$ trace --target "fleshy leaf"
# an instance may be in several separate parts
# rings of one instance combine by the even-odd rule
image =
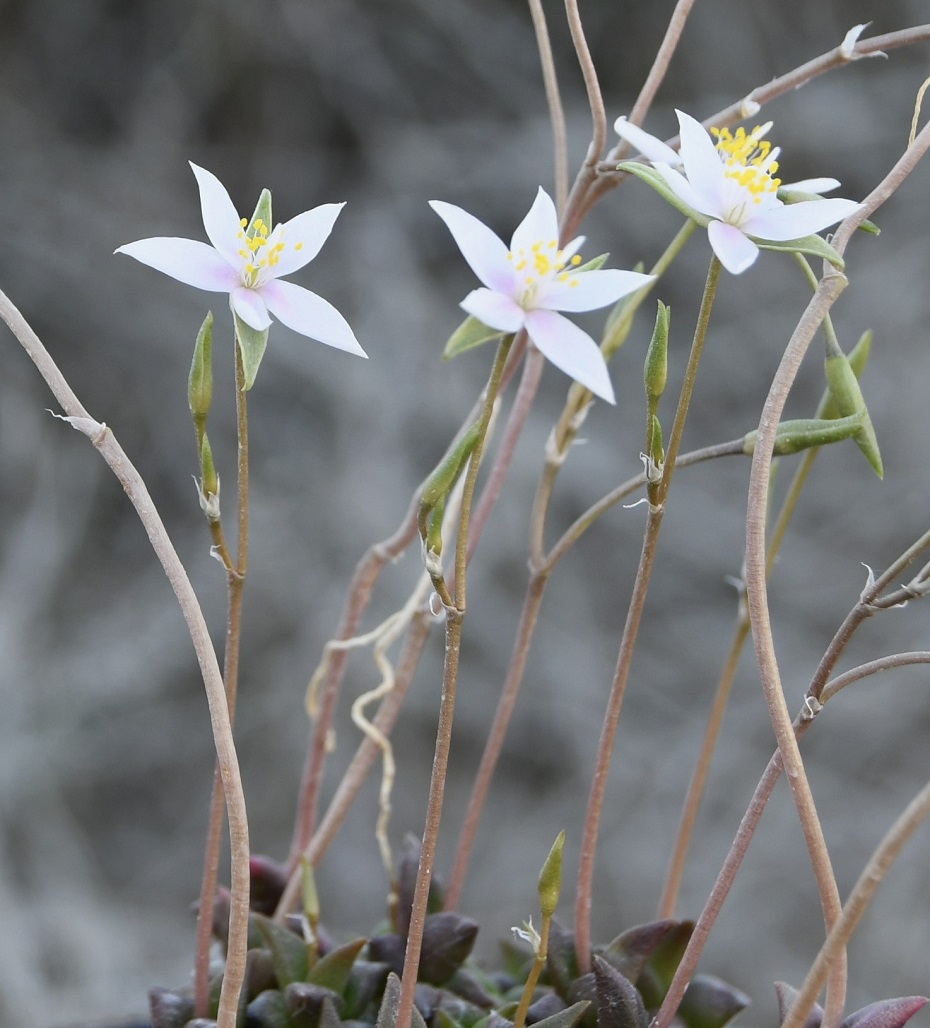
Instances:
[[[534,1028],[573,1028],[585,1014],[591,1005],[588,1001],[580,1001],[534,1023]]]
[[[711,975],[697,975],[688,986],[677,1014],[685,1023],[688,1028],[722,1028],[751,1003],[749,997],[739,990],[723,981]]]
[[[449,339],[442,354],[444,360],[448,360],[476,347],[503,337],[505,333],[487,326],[477,318],[470,315],[462,323]]]
[[[150,990],[149,995],[150,1012],[153,1028],[183,1028],[194,1015],[194,1004],[191,998],[161,987],[155,987]]]
[[[322,987],[304,982],[293,982],[284,989],[285,1004],[294,1028],[321,1028],[325,1001],[336,1005],[336,1012],[342,1005],[341,999],[329,990]],[[338,1012],[335,1018],[338,1024]]]
[[[693,922],[683,921],[675,924],[662,939],[653,952],[636,983],[647,1008],[652,1009],[659,1007],[683,955],[694,928]]]
[[[376,1028],[396,1028],[401,988],[400,978],[392,972],[388,977],[376,1023]],[[415,1006],[412,1011],[411,1028],[426,1028],[426,1024],[420,1012]]]
[[[630,981],[600,956],[594,956],[593,963],[596,987],[598,1014],[597,1023],[599,1028],[646,1028],[649,1020],[641,995]]]
[[[845,266],[844,261],[831,245],[818,235],[811,235],[799,239],[780,241],[763,240],[756,237],[751,237],[760,249],[778,252],[800,253],[826,260],[838,270],[843,271]]]
[[[272,955],[274,969],[280,988],[294,982],[304,982],[308,969],[308,947],[297,935],[262,915],[254,913],[250,915],[250,926],[254,926]]]
[[[799,994],[796,989],[784,982],[776,982],[775,986],[779,1010],[779,1024],[783,1023],[791,1007]],[[820,1005],[815,1003],[802,1028],[820,1028],[823,1016],[823,1009]]]
[[[478,930],[478,925],[471,920],[452,911],[428,915],[425,922],[418,979],[433,985],[442,985],[455,973],[471,952]]]
[[[631,928],[623,932],[612,941],[602,955],[612,966],[635,984],[642,970],[664,938],[677,926],[678,922],[666,919],[653,922]]]
[[[327,988],[338,994],[342,994],[349,980],[356,958],[367,943],[367,939],[361,938],[331,951],[319,959],[306,976],[307,981]]]
[[[921,996],[911,996],[883,1000],[866,1006],[848,1016],[842,1023],[841,1028],[900,1028],[928,1002],[928,998]]]
[[[547,971],[554,988],[564,1000],[568,1000],[568,991],[573,981],[578,976],[578,967],[573,934],[561,926],[558,921],[553,920],[550,930],[550,936],[547,957]]]
[[[383,963],[365,960],[356,960],[342,994],[346,1005],[344,1013],[347,1019],[360,1016],[383,990],[388,974],[388,966]]]
[[[270,989],[262,992],[249,1003],[246,1009],[247,1024],[253,1024],[262,1028],[292,1028],[292,1023],[288,1014],[283,993],[276,989]]]
[[[267,345],[269,329],[257,330],[246,324],[238,315],[234,314],[236,340],[242,357],[246,391],[250,390],[254,384],[257,373]]]

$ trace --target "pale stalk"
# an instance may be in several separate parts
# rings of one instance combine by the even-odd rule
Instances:
[[[721,267],[715,256],[710,264],[691,350],[685,373],[661,478],[654,491],[650,491],[649,513],[639,562],[596,756],[581,846],[576,894],[575,941],[579,971],[583,974],[591,969],[591,913],[594,869],[599,828],[614,743],[633,654],[653,568],[664,509],[673,475],[708,327]]]
[[[5,294],[0,291],[0,315],[23,346],[65,412],[70,424],[87,436],[116,476],[136,511],[176,596],[191,637],[205,686],[215,746],[226,799],[231,851],[231,894],[228,954],[218,1013],[218,1028],[235,1028],[239,997],[245,974],[249,893],[249,842],[246,810],[238,762],[229,719],[222,675],[203,615],[194,590],[143,481],[108,427],[90,417],[77,398],[37,336]]]
[[[560,213],[564,210],[568,191],[568,160],[565,116],[558,84],[556,69],[544,12],[541,0],[529,0],[529,7],[534,29],[549,113],[553,140],[553,159],[556,209]]]
[[[466,610],[467,590],[466,574],[470,515],[483,448],[501,384],[507,357],[514,340],[514,336],[507,336],[500,343],[483,397],[477,439],[468,462],[462,496],[455,547],[455,595],[453,604],[446,604],[446,641],[440,709],[424,830],[409,926],[395,1028],[410,1028],[430,889],[441,820],[455,703],[461,645],[461,633]],[[441,596],[445,589],[440,570],[438,576],[431,571],[434,585]]]
[[[248,562],[249,483],[248,466],[248,416],[244,372],[240,348],[237,341],[234,345],[237,424],[237,559],[234,567],[228,564],[229,557],[220,521],[210,522],[214,537],[220,539],[227,579],[227,612],[223,675],[230,725],[234,725],[241,647],[242,601]],[[225,803],[221,776],[218,765],[214,770],[197,919],[194,970],[195,1016],[207,1018],[209,1010],[209,974],[214,905],[218,879]]]

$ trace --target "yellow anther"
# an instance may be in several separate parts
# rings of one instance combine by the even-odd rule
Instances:
[[[582,258],[577,254],[572,257],[570,263],[574,266],[581,264]]]

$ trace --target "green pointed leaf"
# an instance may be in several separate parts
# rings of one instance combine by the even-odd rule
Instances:
[[[283,988],[291,983],[305,981],[308,969],[308,948],[305,942],[289,930],[275,923],[269,918],[253,912],[250,916],[250,924],[254,926],[266,946],[271,952],[274,970],[278,981],[279,987]]]
[[[675,924],[663,937],[654,950],[636,982],[647,1009],[655,1009],[660,1006],[689,941],[694,928],[693,921],[683,921]]]
[[[641,995],[630,981],[600,956],[594,956],[593,963],[596,987],[598,1014],[597,1023],[599,1028],[646,1028],[649,1020]]]
[[[612,941],[601,955],[635,985],[641,972],[665,937],[677,927],[677,921],[665,919],[633,927],[623,932]]]
[[[400,978],[392,971],[388,977],[377,1019],[375,1028],[397,1028],[397,1019],[401,988]],[[412,1012],[411,1023],[411,1028],[426,1028],[425,1022],[418,1009],[414,1007]]]
[[[292,1028],[292,1023],[288,1014],[283,994],[277,989],[263,991],[250,1002],[246,1008],[247,1023],[266,1028]]]
[[[449,339],[442,354],[444,360],[448,360],[480,345],[502,338],[506,333],[487,326],[477,318],[469,315]]]
[[[331,951],[318,960],[306,976],[306,981],[331,989],[334,993],[342,994],[349,980],[356,958],[367,943],[367,939],[361,938]]]
[[[834,248],[821,237],[817,235],[812,235],[798,239],[781,241],[764,240],[755,237],[751,237],[762,250],[778,252],[800,253],[826,260],[838,270],[843,271],[845,266],[843,260]]]
[[[581,1019],[591,1005],[589,1001],[580,1001],[535,1023],[533,1028],[573,1028]]]
[[[238,315],[234,314],[235,330],[236,338],[242,358],[246,390],[250,390],[254,384],[257,373],[267,345],[269,329],[258,331],[245,323]]]

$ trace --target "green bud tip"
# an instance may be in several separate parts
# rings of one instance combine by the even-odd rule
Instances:
[[[212,312],[208,312],[197,334],[188,383],[188,397],[190,410],[195,420],[201,422],[205,420],[212,402],[213,388],[212,363],[212,342],[213,320]]]
[[[538,889],[540,908],[544,918],[552,918],[558,903],[561,889],[562,877],[562,856],[566,835],[564,829],[558,835],[545,861],[539,876]]]
[[[669,328],[670,324],[670,308],[658,300],[657,315],[652,337],[647,352],[644,370],[644,383],[647,397],[656,401],[662,394],[666,386],[668,365],[667,360]]]
[[[304,856],[301,860],[302,880],[302,897],[303,911],[309,922],[313,925],[319,921],[320,912],[318,896],[313,869],[308,859]]]

